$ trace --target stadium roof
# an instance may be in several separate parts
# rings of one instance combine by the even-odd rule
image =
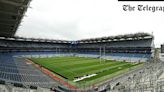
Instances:
[[[29,38],[15,37],[0,37],[0,40],[9,40],[13,41],[11,40],[16,41],[22,41],[35,42],[44,42],[57,43],[71,43],[72,41],[63,40],[59,40],[47,39],[41,39],[33,38]]]
[[[46,39],[29,38],[17,37],[0,37],[0,41],[2,39],[9,40],[22,41],[26,41],[39,42],[43,42],[58,43],[69,43],[73,44],[84,43],[90,43],[105,42],[110,42],[117,41],[132,40],[138,40],[149,39],[153,39],[154,37],[153,35],[146,33],[138,33],[134,34],[130,34],[122,35],[112,36],[97,38],[84,39],[75,41],[62,40]]]
[[[14,36],[19,25],[28,7],[31,0],[0,0],[0,36],[7,37],[12,37]]]
[[[137,40],[142,39],[153,38],[153,35],[152,35],[148,33],[138,33],[134,34],[127,34],[123,35],[111,36],[106,37],[96,38],[87,39],[77,40],[81,43],[86,43],[101,42],[105,42],[114,41],[129,40]]]

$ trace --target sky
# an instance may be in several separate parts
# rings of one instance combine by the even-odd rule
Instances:
[[[161,45],[160,44],[164,43],[164,12],[159,11],[155,12],[147,11],[143,12],[139,11],[123,11],[122,5],[130,5],[135,6],[139,4],[147,5],[152,6],[157,6],[161,5],[162,7],[162,2],[119,2],[116,0],[33,0],[30,4],[31,9],[30,7],[28,10],[25,15],[26,15],[23,19],[17,31],[16,36],[24,37],[29,38],[39,38],[67,40],[76,40],[88,38],[93,38],[107,36],[113,36],[117,35],[134,33],[141,32],[147,32],[154,35],[155,37],[154,41],[157,48]]]

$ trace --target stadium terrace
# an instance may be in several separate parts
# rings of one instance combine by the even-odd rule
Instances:
[[[150,80],[149,84],[150,83],[154,82],[154,79],[159,77],[163,72],[163,63],[156,59],[156,61],[160,62],[154,62],[154,36],[148,33],[124,34],[126,35],[110,36],[97,38],[83,39],[75,41],[59,40],[41,39],[29,38],[15,37],[15,34],[29,6],[31,0],[0,0],[0,65],[0,92],[104,92],[113,90],[117,90],[113,92],[117,92],[121,89],[125,89],[121,92],[129,92],[130,86],[136,88],[141,89],[146,86],[139,85],[145,81]],[[153,88],[158,89],[157,87],[152,85]],[[160,83],[153,83],[156,84]]]
[[[91,84],[96,82],[94,81],[99,81],[106,76],[111,76],[115,75],[114,71],[125,73],[128,68],[132,68],[142,62],[146,62],[150,61],[153,56],[153,50],[154,46],[153,42],[154,36],[150,34],[146,33],[135,33],[137,34],[132,34],[113,36],[104,37],[98,38],[84,39],[75,41],[59,40],[37,39],[30,38],[10,37],[0,37],[0,63],[4,66],[0,66],[0,70],[4,70],[1,74],[0,79],[4,80],[8,80],[11,84],[12,82],[19,83],[26,85],[33,85],[37,87],[51,88],[55,86],[56,89],[58,89],[58,86],[64,85],[69,88],[74,89],[76,84],[76,87],[82,87],[79,85],[94,86]],[[70,85],[65,85],[66,83],[63,82],[58,84],[58,81],[62,80],[50,79],[46,74],[39,72],[39,70],[43,71],[42,68],[48,69],[45,73],[50,70],[62,79],[70,83]],[[57,66],[50,67],[52,62],[57,63]],[[72,84],[73,80],[81,79],[81,80]],[[36,76],[41,76],[42,81]],[[64,68],[60,72],[60,66]],[[39,65],[43,68],[34,67]],[[89,75],[94,75],[96,76],[89,77]],[[107,81],[109,79],[112,77],[107,77]],[[71,71],[77,72],[73,74]],[[70,62],[69,65],[66,61]],[[4,77],[8,75],[10,77]],[[83,82],[87,80],[89,82]],[[55,62],[56,60],[60,63]],[[56,67],[55,69],[52,67]],[[67,68],[70,67],[72,68]],[[105,89],[100,89],[103,90]]]
[[[49,51],[57,53],[71,53],[88,54],[99,55],[101,50],[101,54],[109,55],[113,56],[113,54],[115,54],[119,56],[120,54],[122,57],[123,53],[127,58],[122,58],[122,60],[126,59],[127,61],[131,61],[131,56],[136,56],[136,60],[140,61],[144,61],[148,60],[148,58],[152,57],[153,40],[153,36],[149,34],[145,33],[135,33],[137,34],[120,35],[116,36],[112,36],[99,38],[95,38],[79,40],[75,41],[57,40],[36,39],[28,38],[21,38],[15,37],[11,38],[1,37],[0,40],[1,46],[0,51],[3,52],[12,52],[31,51],[36,52]],[[138,58],[137,60],[137,56],[139,56]]]

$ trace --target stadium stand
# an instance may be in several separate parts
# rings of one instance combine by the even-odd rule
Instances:
[[[90,39],[81,40],[77,41],[79,43],[77,44],[73,44],[79,49],[75,52],[88,56],[87,54],[91,54],[95,56],[100,56],[104,58],[120,60],[133,61],[146,61],[152,57],[153,57],[153,49],[151,48],[154,48],[153,41],[153,36],[149,34],[145,33],[140,33],[136,34],[120,35],[119,36],[111,37],[104,37],[100,38]]]
[[[113,41],[108,39],[104,40],[101,40],[105,38],[103,38],[91,39],[74,41],[56,40],[37,39],[10,37],[1,37],[0,40],[0,65],[1,63],[0,70],[0,79],[10,82],[22,83],[24,85],[33,85],[41,87],[50,88],[54,87],[55,86],[62,85],[49,77],[38,70],[30,64],[27,63],[25,59],[20,57],[35,57],[46,56],[44,57],[59,55],[75,55],[85,57],[96,57],[108,59],[121,60],[133,62],[144,62],[148,60],[152,57],[153,49],[152,51],[153,45],[153,36],[145,33],[145,35],[141,37],[138,32],[138,34],[125,35],[121,37],[123,38],[112,37]],[[125,37],[124,36],[129,37],[131,38],[125,38]],[[134,37],[130,35],[135,35]],[[140,36],[135,36],[138,35]]]
[[[42,87],[50,88],[54,86],[51,85],[54,85],[55,87],[56,83],[52,79],[45,75],[40,71],[38,70],[28,63],[23,60],[25,59],[17,58],[13,58],[11,54],[4,54],[4,53],[0,55],[0,65],[1,63],[0,70],[0,79],[1,79],[12,82],[16,82],[21,83],[27,85],[36,85]]]
[[[65,47],[68,47],[68,43],[67,41],[63,41],[57,40],[59,41],[51,40],[45,40],[41,39],[43,40],[37,39],[22,39],[18,38],[20,39],[16,38],[1,38],[0,41],[0,47],[1,47],[0,51],[4,52],[8,51],[6,52],[11,51],[11,52],[14,51],[56,51],[56,50],[60,52],[68,52],[68,48]]]
[[[22,57],[33,57],[33,56],[37,57],[44,56],[49,57],[47,56],[62,55],[75,55],[85,57],[95,57],[109,59],[123,60],[128,61],[135,62],[146,61],[153,57],[153,50],[154,46],[153,41],[154,38],[153,35],[146,33],[141,33],[122,35],[105,37],[88,39],[79,40],[75,41],[57,40],[40,39],[28,38],[14,37],[15,33],[19,26],[23,17],[29,6],[31,0],[0,0],[0,92],[50,92],[50,89],[57,92],[72,92],[73,90],[63,87],[59,82],[52,79],[47,75],[46,75],[35,67],[30,63],[26,62],[26,60]],[[49,89],[43,89],[47,87]],[[93,90],[88,91],[92,92]]]
[[[147,61],[152,58],[153,50],[153,36],[144,32],[142,36],[140,32],[137,34],[125,35],[118,39],[118,37],[117,36],[112,38],[112,40],[109,36],[108,39],[102,40],[103,38],[92,39],[73,41],[57,40],[35,39],[28,38],[8,37],[1,37],[0,40],[0,65],[1,63],[0,70],[0,79],[13,83],[20,83],[24,85],[33,85],[45,88],[51,88],[55,86],[62,85],[48,76],[47,76],[30,64],[26,62],[26,61],[23,57],[38,57],[42,56],[48,57],[57,55],[61,56],[62,54],[65,55],[75,55],[83,57],[93,57],[109,59],[116,60],[121,60],[133,62],[143,62]]]
[[[145,33],[139,33],[137,34],[133,34],[113,37],[112,40],[110,37],[93,39],[82,40],[74,41],[76,42],[61,40],[53,40],[35,39],[15,38],[9,38],[1,37],[0,40],[0,52],[41,52],[46,54],[46,52],[56,53],[73,53],[75,54],[85,56],[83,55],[96,56],[100,56],[104,58],[105,57],[109,59],[113,59],[131,61],[145,61],[152,57],[153,49],[151,48],[154,48],[153,43],[153,36],[149,34]]]

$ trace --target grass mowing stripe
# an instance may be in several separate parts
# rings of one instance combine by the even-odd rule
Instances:
[[[59,61],[51,61],[50,59],[49,61],[42,60],[42,58],[38,58],[38,59],[33,59],[33,61],[39,64],[39,63],[46,64],[46,65],[52,65],[52,64],[55,64],[55,66],[61,66],[62,67],[62,66],[68,66],[68,67],[72,67],[74,64],[77,64],[77,65],[82,63],[94,62],[93,60],[97,60],[96,58],[83,58],[82,60],[81,57],[80,58],[81,60],[76,60],[76,59],[74,59],[72,60],[72,56],[71,59],[70,58],[66,60],[64,59],[64,60],[59,60]],[[54,63],[51,63],[51,62],[54,62]],[[69,63],[67,61],[69,61]],[[69,66],[71,64],[71,66]],[[43,58],[44,59],[44,58]],[[40,60],[41,59],[41,60]],[[54,60],[54,59],[53,59]],[[108,61],[109,61],[109,60]],[[39,61],[40,61],[40,62]],[[62,64],[61,63],[62,63]],[[81,66],[81,65],[80,65]]]
[[[86,70],[75,72],[78,73],[78,76],[82,76],[86,74],[91,74],[96,73],[107,70],[117,67],[119,67],[127,64],[123,63],[122,64],[118,64],[117,66],[117,64],[114,66],[102,68],[99,68],[95,70],[92,70],[88,71]]]
[[[119,67],[115,67],[108,70],[104,72],[98,73],[99,74],[90,78],[85,79],[81,81],[78,82],[81,82],[93,80],[97,78],[99,78],[103,76],[111,74],[124,69],[129,68],[135,65],[127,64],[125,65],[123,65],[122,68],[119,69]]]
[[[89,69],[90,68],[101,66],[102,65],[103,67],[105,63],[105,65],[117,63],[118,62],[112,62],[112,61],[104,63],[101,63],[101,64],[97,61],[93,63],[89,63],[81,64],[78,66],[79,65],[75,66],[71,66],[70,70],[74,71],[75,70]]]
[[[50,63],[47,64],[47,61],[45,65],[43,62],[38,62],[35,58],[35,61],[34,62],[50,70],[54,72],[56,72],[62,75],[63,76],[65,76],[60,73],[62,71],[68,71],[64,69],[63,68],[57,67],[53,65],[52,66],[48,64]],[[69,70],[67,75],[76,75],[72,72],[70,71]],[[39,57],[39,59],[40,59],[40,58]]]
[[[39,61],[40,59],[40,57],[37,61],[36,59],[32,61],[36,62],[35,63],[48,66],[53,66],[51,65],[55,66],[53,64],[57,62],[53,61],[45,61],[43,60]],[[61,64],[63,62],[59,61],[57,61]],[[67,63],[69,62],[66,62],[66,60],[63,61]]]
[[[76,57],[65,57],[65,59],[62,58],[64,57],[54,57],[52,58],[33,58],[31,59],[37,62],[40,62],[45,63],[43,62],[49,63],[53,62],[54,63],[58,63],[63,61],[64,62],[67,60],[75,59],[74,60],[76,59],[77,60],[81,59],[78,57],[74,58]]]
[[[47,60],[43,60],[41,59],[40,61],[40,57],[39,59],[35,59],[33,60],[35,63],[48,65],[49,66],[50,64],[50,66],[54,64],[61,64],[62,62],[65,63],[69,63],[67,62],[68,60],[64,59],[58,60],[59,61],[54,61],[54,58],[53,60],[49,60],[45,61]],[[77,59],[73,58],[69,58],[69,60],[70,61],[74,61],[79,59]]]
[[[76,71],[70,71],[73,72],[77,75],[74,76],[67,76],[67,72],[68,74],[67,70],[66,72],[60,72],[60,74],[64,74],[62,73],[66,74],[67,77],[69,77],[70,80],[73,80],[75,76],[76,77],[83,76],[83,75],[96,73],[102,71],[110,69],[121,66],[126,65],[125,63],[122,63],[118,62],[121,64],[116,63],[118,64],[112,64],[116,66],[114,66],[108,67],[96,69],[97,70],[92,70],[88,71],[88,68],[86,71],[86,69],[82,71],[81,71],[74,72]]]
[[[94,65],[93,66],[88,64],[87,66],[84,66],[81,68],[78,67],[70,69],[71,71],[76,72],[82,73],[82,72],[90,70],[96,70],[102,67],[104,68],[104,66],[110,67],[111,66],[119,64],[121,62],[113,62],[103,65],[105,64],[100,64],[98,61],[98,64]],[[63,70],[63,72],[64,72],[64,71]]]
[[[86,60],[89,62],[83,62],[85,63],[81,62],[83,63],[77,63],[73,64],[71,63],[66,66],[62,66],[64,67],[71,68],[69,69],[82,67],[93,65],[97,65],[100,64],[98,60],[94,59],[95,60]]]
[[[76,70],[73,72],[78,72],[76,71],[80,72],[84,72],[89,70],[90,72],[95,71],[102,69],[111,68],[109,67],[114,67],[116,65],[125,64],[127,63],[118,62],[114,62],[110,64],[101,65],[93,67],[87,68],[83,67],[85,68],[80,70]]]
[[[66,66],[71,67],[73,67],[71,66],[77,65],[89,63],[94,63],[98,60],[96,59],[86,59],[88,60],[82,59],[84,60],[73,61],[69,61],[69,63],[66,62],[61,64],[59,62],[59,66],[64,67],[68,67]],[[57,63],[56,65],[58,65]]]

